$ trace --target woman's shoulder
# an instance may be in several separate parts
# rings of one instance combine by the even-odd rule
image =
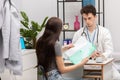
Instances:
[[[60,42],[58,40],[57,42],[56,40],[55,47],[60,46],[61,46]]]

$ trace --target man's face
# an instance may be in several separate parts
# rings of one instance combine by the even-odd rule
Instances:
[[[96,16],[95,16],[91,13],[86,14],[82,13],[84,14],[82,15],[85,22],[87,26],[88,27],[92,27],[97,24],[95,23],[96,21]]]

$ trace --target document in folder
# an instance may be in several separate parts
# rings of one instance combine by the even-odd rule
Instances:
[[[65,54],[66,54],[71,62],[74,64],[78,64],[79,63],[85,58],[90,56],[95,50],[96,49],[94,45],[88,41],[83,37],[80,37],[76,42],[74,45],[74,47],[69,49],[70,50],[65,51],[64,55]]]

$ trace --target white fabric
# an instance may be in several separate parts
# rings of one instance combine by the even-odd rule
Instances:
[[[1,80],[17,80],[15,75],[12,75],[14,74],[7,69],[5,69],[4,73],[2,73],[0,74]]]
[[[1,49],[0,54],[0,71],[1,73],[4,72],[5,67],[14,72],[13,73],[13,74],[20,75],[22,74],[22,63],[20,47],[20,22],[18,15],[18,13],[13,3],[12,2],[12,6],[9,2],[9,0],[3,0],[5,1],[1,4],[3,5],[0,11],[2,12],[0,14],[1,16],[0,17],[2,16],[2,18],[1,18],[3,23],[2,22],[0,33],[0,49],[1,47],[0,51]],[[5,14],[3,15],[1,15],[3,13]]]
[[[113,80],[120,80],[120,52],[114,52],[112,55],[113,58],[115,59],[113,65]]]
[[[4,15],[2,11],[3,7],[3,4],[4,0],[0,0],[0,30],[2,28],[3,20],[3,15]]]
[[[113,80],[120,80],[120,74],[118,70],[116,69],[118,68],[116,64],[113,63]]]
[[[110,57],[113,51],[113,47],[111,35],[108,29],[104,27],[100,26],[98,26],[99,28],[98,43],[97,49],[100,51],[101,51],[102,54],[106,57]],[[81,35],[83,31],[84,28],[82,28],[79,30],[74,34],[72,42],[75,43],[82,35]],[[96,32],[94,44],[96,45],[97,41],[97,34]],[[85,36],[85,35],[82,36],[86,37]],[[86,31],[85,33],[87,34]]]

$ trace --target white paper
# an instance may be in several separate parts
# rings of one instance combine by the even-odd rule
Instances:
[[[91,55],[95,49],[95,47],[91,44],[93,43],[88,42],[84,37],[80,37],[76,42],[74,45],[73,43],[74,47],[66,51],[65,51],[64,55],[65,54],[69,57],[70,61],[74,63],[75,64],[79,63],[80,62],[85,58]]]

